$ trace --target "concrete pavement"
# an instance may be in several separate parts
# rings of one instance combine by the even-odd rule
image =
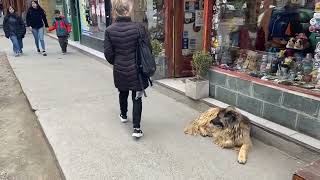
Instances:
[[[46,39],[48,56],[44,57],[36,53],[32,39],[29,34],[24,41],[25,45],[25,56],[16,58],[12,56],[10,42],[4,38],[0,36],[0,48],[10,53],[10,62],[32,106],[35,110],[41,124],[48,139],[51,144],[67,180],[112,179],[182,179],[253,180],[281,180],[290,179],[294,171],[306,163],[293,158],[278,150],[254,139],[254,147],[249,156],[247,165],[239,165],[236,161],[237,153],[231,150],[224,150],[212,144],[210,138],[194,137],[184,135],[183,130],[186,124],[199,115],[198,111],[163,94],[155,88],[148,89],[149,98],[144,99],[142,125],[145,135],[143,139],[136,141],[131,138],[132,124],[121,124],[118,118],[119,112],[117,96],[117,92],[113,85],[112,69],[104,64],[71,48],[69,54],[64,56],[60,54],[58,42],[48,38]]]

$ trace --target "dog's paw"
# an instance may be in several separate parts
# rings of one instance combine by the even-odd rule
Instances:
[[[243,156],[239,156],[238,159],[238,163],[241,164],[246,164],[247,159]]]

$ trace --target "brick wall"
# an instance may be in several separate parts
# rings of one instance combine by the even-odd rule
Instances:
[[[308,96],[294,94],[287,91],[274,88],[258,84],[257,83],[230,76],[213,70],[211,70],[209,74],[210,86],[210,96],[216,99],[234,106],[258,116],[282,125],[291,129],[293,129],[316,138],[320,140],[320,101],[316,98],[312,98]]]

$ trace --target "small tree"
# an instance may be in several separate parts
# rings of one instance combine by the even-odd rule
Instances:
[[[162,44],[160,43],[161,42],[155,39],[154,38],[151,42],[152,48],[152,52],[155,57],[159,56],[162,51],[163,47],[162,49]]]
[[[212,57],[207,52],[203,51],[198,51],[193,55],[192,66],[193,69],[195,73],[196,77],[196,79],[201,80],[199,79],[204,79],[204,78],[209,70],[209,69],[212,65]]]

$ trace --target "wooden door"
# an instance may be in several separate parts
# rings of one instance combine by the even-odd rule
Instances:
[[[191,65],[192,57],[194,52],[203,50],[203,46],[204,28],[204,4],[206,0],[175,0],[174,3],[174,65],[174,77],[188,77],[193,76],[192,66]]]

